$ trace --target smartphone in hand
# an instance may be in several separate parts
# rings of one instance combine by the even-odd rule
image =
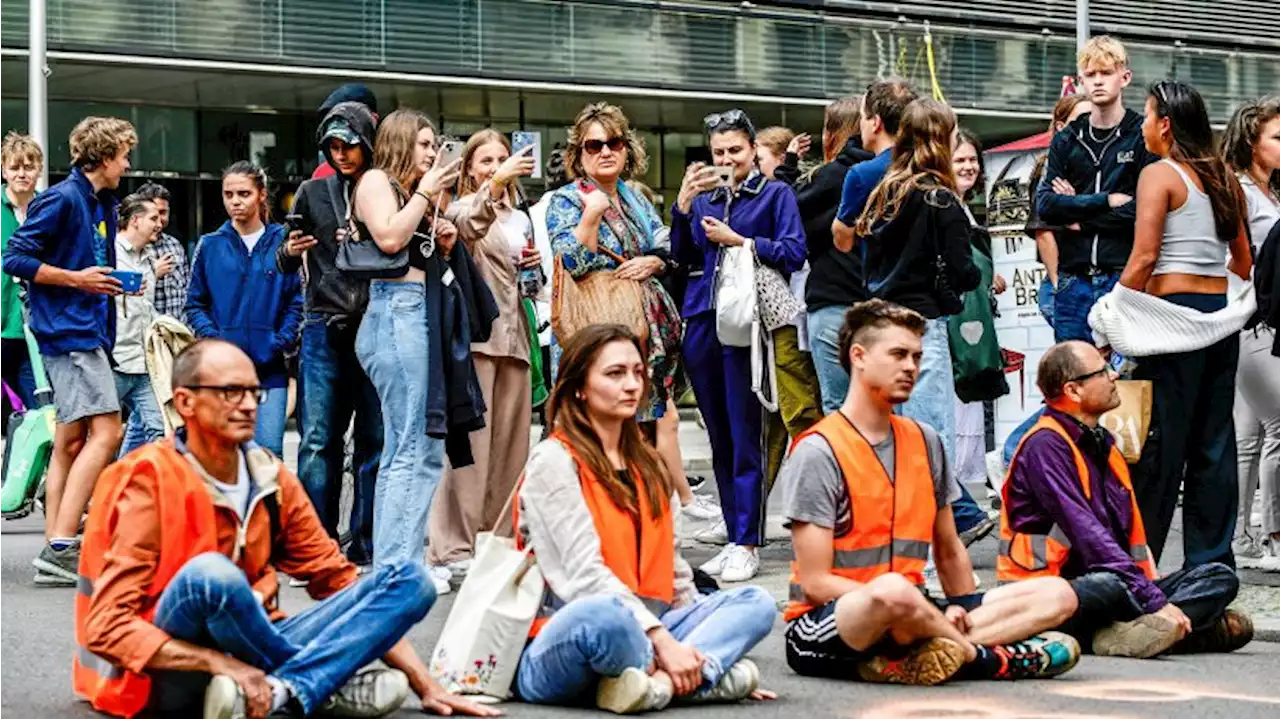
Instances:
[[[728,188],[732,186],[732,182],[734,170],[732,166],[718,166],[711,166],[711,168],[716,179],[715,188],[723,187]]]
[[[461,140],[453,139],[447,139],[441,143],[439,152],[435,162],[435,167],[443,167],[448,165],[462,156],[464,148],[464,144]]]

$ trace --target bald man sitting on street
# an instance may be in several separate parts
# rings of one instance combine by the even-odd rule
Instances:
[[[102,713],[130,717],[142,712],[192,717],[227,719],[309,715],[377,718],[398,710],[412,688],[426,710],[493,716],[498,713],[443,691],[403,635],[427,614],[435,599],[434,587],[420,561],[386,565],[363,579],[323,528],[298,479],[279,459],[252,442],[262,390],[251,359],[228,341],[205,339],[190,346],[175,359],[173,373],[174,406],[186,424],[177,436],[141,447],[106,469],[97,482],[81,552],[73,678],[76,694]],[[321,602],[289,618],[280,610],[278,570],[307,581],[308,593]],[[379,657],[391,668],[364,668]]]

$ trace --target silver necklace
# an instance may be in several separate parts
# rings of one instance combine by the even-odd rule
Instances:
[[[1116,135],[1119,130],[1119,123],[1109,131],[1107,136],[1101,139],[1097,138],[1094,127],[1090,122],[1088,125],[1088,131],[1091,139],[1096,143],[1101,144],[1111,140]]]

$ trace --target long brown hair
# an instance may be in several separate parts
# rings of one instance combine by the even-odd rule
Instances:
[[[860,133],[861,109],[863,100],[861,94],[836,100],[826,107],[824,113],[824,137],[823,152],[824,162],[833,162],[851,138]]]
[[[854,228],[855,234],[860,237],[870,236],[872,227],[877,221],[893,219],[897,214],[912,190],[944,188],[959,196],[953,172],[951,136],[956,127],[956,116],[948,106],[931,98],[918,98],[907,105],[903,113],[888,172],[872,193]]]
[[[1280,95],[1273,95],[1244,103],[1236,110],[1227,126],[1222,143],[1222,154],[1227,164],[1238,173],[1249,173],[1253,166],[1254,148],[1260,140],[1264,126],[1273,119],[1280,116]],[[1280,169],[1272,171],[1266,184],[1274,197],[1280,198]]]
[[[591,421],[585,400],[581,398],[590,372],[603,348],[614,342],[630,342],[644,356],[639,339],[625,326],[613,324],[591,325],[578,331],[564,344],[556,382],[547,405],[547,420],[555,431],[563,435],[573,451],[600,483],[616,506],[637,516],[639,506],[636,485],[621,480],[608,458]],[[672,479],[656,449],[647,442],[637,421],[632,417],[624,421],[620,443],[620,450],[634,476],[642,478],[649,506],[655,520],[669,509],[668,504],[673,485]],[[642,397],[647,394],[649,380],[646,376]]]
[[[425,114],[415,110],[403,108],[395,111],[382,120],[378,127],[374,148],[373,167],[383,170],[393,182],[397,183],[405,193],[412,192],[419,177],[414,158],[414,153],[419,132],[425,128],[435,129],[433,123]]]
[[[462,155],[461,170],[458,182],[458,189],[457,193],[459,197],[466,197],[478,191],[480,184],[471,177],[471,164],[477,151],[482,147],[491,143],[500,143],[510,153],[511,145],[503,134],[491,128],[486,128],[475,133],[467,140]]]
[[[1245,199],[1239,182],[1218,152],[1206,106],[1200,94],[1189,84],[1178,81],[1164,80],[1151,84],[1147,96],[1153,100],[1157,117],[1168,119],[1172,141],[1169,158],[1193,169],[1199,177],[1210,200],[1218,239],[1228,243],[1237,236],[1242,218],[1246,213]]]

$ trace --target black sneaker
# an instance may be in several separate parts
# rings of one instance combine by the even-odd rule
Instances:
[[[965,547],[968,547],[974,543],[990,534],[996,528],[996,522],[990,518],[986,518],[975,526],[959,534],[960,539]]]
[[[31,562],[38,571],[36,583],[43,586],[49,586],[49,582],[42,582],[39,575],[43,574],[67,582],[57,586],[75,586],[79,578],[78,568],[80,549],[79,543],[75,543],[59,551],[47,543],[43,548],[40,554]]]
[[[1214,624],[1200,631],[1194,632],[1173,646],[1169,652],[1176,654],[1205,653],[1219,653],[1232,652],[1245,646],[1252,640],[1254,632],[1253,622],[1249,616],[1229,608]]]

